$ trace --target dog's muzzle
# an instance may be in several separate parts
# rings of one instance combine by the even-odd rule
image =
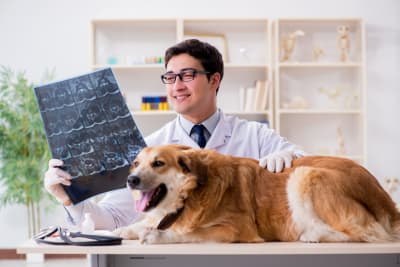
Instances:
[[[141,180],[139,176],[133,175],[129,175],[127,179],[127,183],[130,188],[133,189],[134,189],[140,184]]]

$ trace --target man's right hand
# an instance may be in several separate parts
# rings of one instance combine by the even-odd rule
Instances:
[[[63,161],[56,159],[50,159],[49,162],[49,167],[45,174],[44,181],[44,185],[46,190],[65,206],[71,205],[72,202],[66,193],[61,185],[62,184],[67,186],[71,185],[71,178],[70,174],[58,167],[63,166]]]

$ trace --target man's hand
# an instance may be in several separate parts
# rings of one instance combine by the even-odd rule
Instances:
[[[271,172],[279,172],[283,171],[284,168],[290,168],[292,164],[293,159],[297,157],[292,150],[283,150],[273,153],[272,153],[264,157],[259,160],[259,165],[264,168],[266,168]]]
[[[72,204],[72,202],[62,187],[61,184],[68,186],[71,185],[71,178],[70,174],[66,172],[59,168],[59,167],[63,166],[63,161],[56,159],[51,159],[49,162],[49,167],[45,174],[44,181],[44,185],[46,190],[60,202],[64,205],[67,206]]]

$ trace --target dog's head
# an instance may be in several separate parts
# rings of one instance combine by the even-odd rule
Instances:
[[[183,208],[185,200],[193,189],[205,183],[207,179],[207,167],[203,165],[196,155],[196,151],[189,147],[178,145],[162,145],[164,146],[148,147],[144,148],[138,155],[131,165],[130,173],[127,180],[127,185],[129,189],[133,190],[135,201],[136,210],[146,212],[155,208],[160,209],[165,213],[173,213]],[[141,191],[139,196],[137,191]]]

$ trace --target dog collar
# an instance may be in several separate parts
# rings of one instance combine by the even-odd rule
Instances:
[[[178,218],[181,214],[184,208],[183,206],[182,208],[180,208],[174,212],[167,214],[160,222],[157,227],[158,230],[165,230],[171,226]]]

